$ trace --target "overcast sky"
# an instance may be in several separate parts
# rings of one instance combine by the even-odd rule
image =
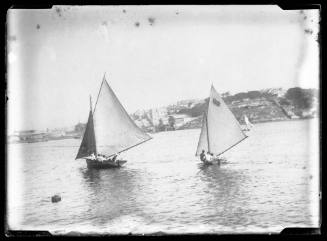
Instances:
[[[166,105],[184,99],[208,97],[212,82],[218,92],[236,92],[280,87],[285,88],[300,86],[304,88],[318,88],[319,63],[317,37],[319,16],[317,10],[300,10],[284,11],[276,6],[134,6],[93,7],[56,6],[49,10],[27,10],[15,9],[9,10],[7,15],[8,43],[7,47],[8,59],[8,131],[27,129],[41,129],[71,126],[80,121],[86,123],[89,109],[89,95],[92,95],[94,104],[105,71],[108,82],[128,112]]]

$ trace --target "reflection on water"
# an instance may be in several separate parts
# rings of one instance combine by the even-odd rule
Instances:
[[[114,233],[148,233],[160,231],[167,232],[223,232],[278,231],[285,226],[317,226],[319,218],[318,199],[318,174],[315,164],[319,160],[313,158],[316,150],[311,147],[310,152],[306,149],[308,145],[307,133],[308,121],[257,124],[250,138],[226,153],[228,164],[203,166],[194,154],[200,130],[188,130],[153,134],[154,139],[123,153],[128,161],[125,166],[119,169],[91,170],[86,168],[85,160],[74,160],[80,140],[68,140],[39,143],[11,145],[9,150],[10,160],[9,182],[13,188],[9,188],[9,213],[11,227],[18,229],[43,229],[61,231],[92,231]],[[49,198],[58,192],[62,197],[62,202],[52,204]]]
[[[108,223],[109,220],[126,214],[138,212],[143,204],[138,202],[137,195],[141,191],[138,184],[142,182],[141,177],[142,174],[136,170],[123,168],[118,169],[111,169],[95,170],[84,168],[80,170],[85,181],[85,188],[88,192],[88,203],[89,209],[92,214],[93,224],[96,225],[102,225]]]
[[[208,195],[206,206],[213,207],[212,213],[209,217],[211,223],[229,226],[242,226],[251,224],[251,217],[254,217],[255,211],[250,209],[249,200],[249,194],[246,190],[244,185],[248,177],[244,175],[239,171],[228,169],[223,166],[213,165],[209,166],[201,165],[200,180],[206,184],[206,192]]]

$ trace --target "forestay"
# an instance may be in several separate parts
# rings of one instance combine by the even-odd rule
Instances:
[[[151,137],[140,129],[133,121],[123,107],[104,78],[101,85],[93,115],[94,121],[94,129],[96,142],[97,152],[109,156],[123,151],[151,139]]]
[[[200,154],[202,150],[208,151],[216,155],[220,155],[221,154],[235,145],[247,137],[243,132],[238,122],[233,114],[229,109],[220,96],[212,86],[211,88],[209,102],[207,106],[206,112],[203,117],[203,122],[201,132],[197,149],[196,156]],[[204,137],[207,135],[207,138]]]

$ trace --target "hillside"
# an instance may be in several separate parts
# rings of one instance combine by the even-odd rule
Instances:
[[[253,91],[243,92],[231,95],[227,92],[221,94],[223,99],[240,123],[244,124],[243,116],[246,115],[252,123],[303,118],[309,118],[317,115],[318,91],[315,89],[303,89],[296,87],[286,90],[280,89],[268,89],[257,91]],[[180,101],[176,104],[149,110],[141,110],[131,115],[137,125],[147,131],[155,132],[160,131],[182,129],[201,128],[202,115],[206,108],[206,99],[202,100],[186,100]]]

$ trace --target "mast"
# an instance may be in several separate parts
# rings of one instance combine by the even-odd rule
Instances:
[[[214,87],[213,88],[213,83],[211,83],[211,88],[210,92],[207,106],[206,111],[206,124],[207,134],[208,148],[208,152],[211,153],[210,149],[210,145],[209,130],[208,117],[208,113],[210,104],[211,96],[211,91]]]
[[[209,150],[208,143],[209,142],[208,138],[207,123],[204,122],[207,122],[206,113],[206,111],[204,111],[202,117],[202,125],[200,134],[198,143],[196,152],[195,154],[196,156],[200,155],[201,151],[204,150]]]
[[[92,113],[92,99],[90,94],[89,98],[90,102],[90,110]]]
[[[210,152],[210,142],[209,139],[210,141],[209,136],[208,119],[207,116],[208,111],[208,107],[207,106],[207,110],[205,114],[206,124],[207,136],[208,148],[208,152]],[[210,97],[209,99],[208,106],[209,106],[210,101]]]
[[[99,89],[98,96],[97,94],[97,99],[95,105],[95,109],[94,107],[93,114],[95,112],[99,98],[100,93],[104,82],[105,80],[105,72],[103,78],[103,79],[101,83],[101,85]]]
[[[94,145],[94,153],[96,157],[97,155],[97,151],[96,142],[96,138],[94,132],[94,122],[93,118],[92,105],[92,98],[90,94],[89,98],[90,102],[90,113],[92,120],[91,126],[92,125],[93,125],[92,127],[93,131]]]

